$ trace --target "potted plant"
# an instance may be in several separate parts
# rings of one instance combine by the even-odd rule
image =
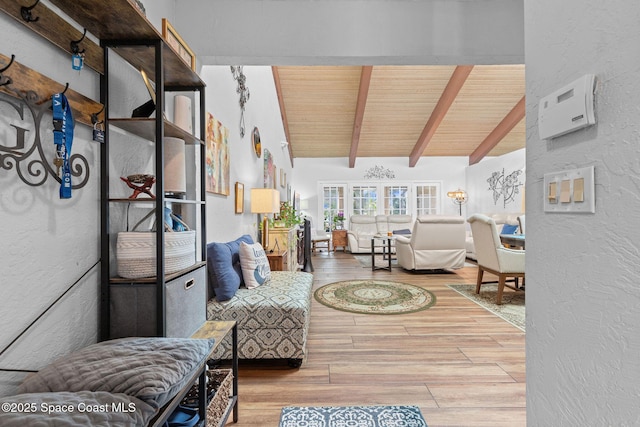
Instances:
[[[280,212],[278,216],[272,220],[270,220],[270,226],[275,227],[281,227],[290,228],[299,224],[303,222],[302,216],[298,214],[291,204],[292,203],[286,202],[281,202]]]
[[[344,214],[341,210],[333,217],[334,227],[334,228],[339,230],[343,229],[344,223],[344,218],[345,220]]]

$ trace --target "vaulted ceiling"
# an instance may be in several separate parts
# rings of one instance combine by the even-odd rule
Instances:
[[[409,166],[415,166],[423,156],[468,156],[470,165],[476,163],[486,156],[497,156],[525,147],[525,76],[524,65],[478,65],[474,66],[284,66],[272,67],[291,158],[348,157],[350,167],[354,167],[358,157],[407,157]]]

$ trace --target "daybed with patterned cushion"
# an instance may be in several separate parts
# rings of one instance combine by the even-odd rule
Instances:
[[[245,287],[242,273],[240,269],[240,245],[243,241],[248,244],[254,243],[249,235],[245,235],[234,241],[225,243],[208,243],[207,248],[207,255],[211,294],[207,306],[207,320],[233,320],[237,321],[238,339],[238,355],[240,359],[287,359],[290,365],[296,367],[301,365],[306,353],[306,344],[309,327],[313,277],[309,272],[270,271],[271,278],[264,283],[252,289]],[[228,338],[218,348],[215,357],[225,359],[231,359],[231,344]]]
[[[179,401],[204,370],[206,362],[214,344],[212,340],[173,338],[124,338],[91,345],[61,358],[26,378],[19,388],[18,395],[0,398],[3,409],[0,413],[0,425],[4,427],[45,426],[117,426],[130,427],[162,423],[167,419],[175,406],[171,402]]]

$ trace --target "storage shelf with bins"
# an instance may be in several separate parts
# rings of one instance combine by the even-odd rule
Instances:
[[[100,82],[100,98],[105,107],[105,141],[101,146],[100,157],[101,253],[100,340],[110,339],[114,334],[111,308],[114,304],[112,290],[118,286],[140,292],[138,298],[118,297],[133,304],[133,309],[126,312],[127,324],[143,323],[143,333],[130,333],[119,331],[116,335],[190,336],[200,325],[190,330],[179,330],[184,323],[181,313],[175,314],[176,307],[184,307],[206,318],[206,280],[205,181],[203,172],[205,160],[204,83],[197,74],[163,39],[161,34],[140,11],[132,0],[51,0],[67,17],[75,21],[74,27],[82,28],[99,40],[104,54],[104,70]],[[117,233],[126,229],[128,217],[144,216],[143,212],[156,211],[161,225],[165,206],[183,214],[186,221],[198,236],[193,249],[196,255],[194,264],[170,274],[165,269],[164,246],[166,232],[162,226],[152,233],[155,240],[155,277],[132,279],[119,278],[115,273],[115,244]],[[120,84],[127,88],[138,83],[133,77],[128,79],[113,78],[113,64],[127,70],[126,74],[133,76],[143,70],[155,85],[155,118],[111,117],[124,115],[122,106],[128,102],[129,93],[113,90]],[[164,194],[164,137],[185,139],[187,170],[187,191],[183,198],[171,198]],[[126,176],[127,166],[139,167],[126,156],[118,156],[118,144],[131,151],[135,156],[150,153],[140,171],[132,172],[154,174],[156,181],[153,190],[155,198],[128,198],[129,190],[120,180],[120,176]],[[190,93],[190,97],[196,104],[198,136],[194,136],[164,118],[166,99],[165,92]],[[204,370],[203,366],[174,397],[171,403],[160,409],[150,425],[163,425],[198,375],[204,392]],[[202,281],[204,293],[194,302],[185,300],[183,294],[172,295],[172,286],[180,289],[192,286],[194,281]],[[206,425],[205,398],[201,392],[200,403],[200,426]],[[121,93],[127,100],[111,105],[109,98]],[[233,403],[234,419],[237,419],[237,398]],[[138,79],[141,89],[136,93],[144,93],[143,79]],[[177,297],[178,303],[171,301]]]
[[[102,257],[100,338],[105,339],[128,334],[114,330],[112,290],[116,287],[129,286],[139,292],[138,299],[132,299],[134,310],[142,312],[146,318],[155,317],[152,327],[144,326],[144,335],[165,336],[172,327],[167,320],[177,316],[171,304],[171,295],[167,288],[175,282],[191,283],[190,276],[195,275],[206,281],[205,195],[203,171],[205,154],[204,137],[204,83],[199,76],[163,39],[161,34],[130,0],[52,0],[52,3],[99,40],[104,52],[104,74],[101,78],[101,100],[105,106],[105,142],[101,147],[101,249]],[[194,246],[196,262],[191,266],[170,274],[166,274],[164,246],[166,233],[160,225],[154,233],[156,272],[155,277],[127,280],[116,275],[116,236],[119,231],[127,231],[129,216],[134,220],[152,210],[156,211],[157,223],[161,224],[165,206],[181,215],[197,236]],[[115,66],[133,76],[143,70],[155,87],[155,118],[129,118],[130,111],[124,111],[121,100],[113,98],[118,86],[140,84],[139,93],[144,91],[143,79],[130,78],[123,82],[120,77],[115,75]],[[165,196],[163,161],[165,136],[185,139],[186,161],[196,167],[187,166],[187,192],[184,198],[170,198]],[[198,103],[196,123],[199,127],[199,136],[193,135],[165,119],[166,92],[185,93]],[[155,175],[156,182],[153,187],[154,199],[142,195],[135,199],[127,198],[129,190],[119,179],[127,175],[127,163],[136,163],[118,151],[128,149],[138,156],[149,153],[145,169],[132,173],[147,173]],[[204,320],[206,305],[206,283],[201,303]],[[128,315],[132,318],[141,314],[129,311]]]

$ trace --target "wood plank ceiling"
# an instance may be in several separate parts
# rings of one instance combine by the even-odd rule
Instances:
[[[524,65],[478,65],[474,66],[287,66],[272,67],[292,158],[348,157],[350,167],[354,166],[358,157],[407,157],[410,166],[415,166],[423,156],[468,156],[470,164],[476,163],[486,156],[498,156],[525,147],[524,97],[525,93]]]

